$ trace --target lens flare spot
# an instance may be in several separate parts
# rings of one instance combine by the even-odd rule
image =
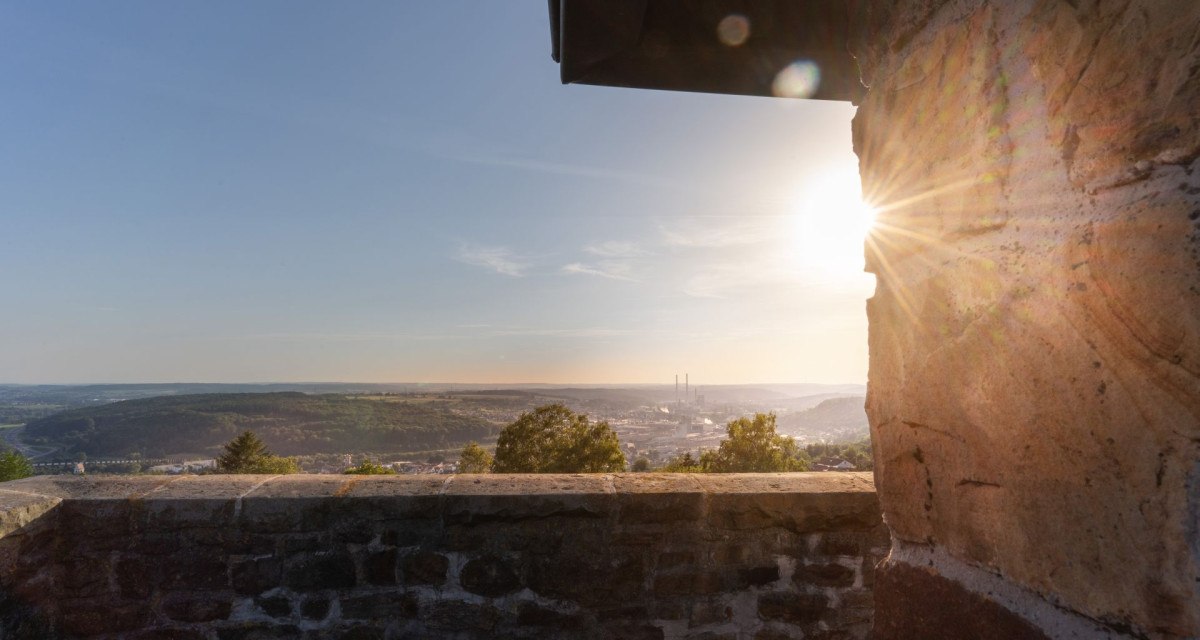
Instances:
[[[717,32],[719,40],[727,46],[736,47],[741,45],[749,38],[751,31],[749,19],[742,15],[738,14],[730,14],[721,20],[717,27]]]
[[[799,98],[810,98],[817,93],[820,83],[820,68],[815,62],[807,60],[800,60],[792,63],[783,69],[776,75],[772,85],[773,94],[778,97]]]

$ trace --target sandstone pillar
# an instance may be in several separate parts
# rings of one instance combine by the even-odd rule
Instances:
[[[870,380],[867,407],[876,449],[876,483],[895,546],[876,583],[878,638],[1200,637],[1200,151],[1200,2],[1157,0],[1110,2],[1055,0],[910,0],[868,11],[855,48],[869,91],[853,123],[865,193],[885,208],[867,248],[868,269],[878,275],[877,293],[870,301]]]

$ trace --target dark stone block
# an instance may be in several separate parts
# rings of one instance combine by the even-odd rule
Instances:
[[[408,585],[442,585],[445,581],[449,565],[448,559],[443,555],[427,552],[418,552],[404,557],[402,564],[404,582]]]
[[[218,549],[211,552],[190,552],[169,557],[163,560],[160,568],[162,585],[167,588],[206,589],[222,589],[227,587],[229,581],[226,560]]]
[[[270,557],[255,558],[233,563],[231,567],[231,582],[234,589],[239,595],[256,595],[280,585],[282,577],[282,563],[278,558]]]
[[[793,581],[798,585],[816,585],[826,587],[836,587],[843,588],[852,586],[855,579],[855,574],[854,570],[839,564],[829,563],[831,564],[821,564],[797,565]]]
[[[866,551],[865,535],[861,533],[830,532],[821,534],[821,538],[816,547],[816,553],[828,556],[859,556]]]
[[[322,541],[319,536],[311,535],[310,536],[292,537],[284,538],[281,543],[283,552],[287,555],[304,552],[314,552],[323,550],[328,548],[329,544]]]
[[[304,618],[312,620],[322,620],[326,618],[331,607],[330,601],[318,598],[306,598],[301,605],[301,614]]]
[[[816,623],[828,610],[828,600],[824,595],[816,594],[792,593],[782,592],[778,593],[765,593],[759,596],[758,605],[758,613],[761,618],[769,620],[777,620],[790,623],[799,624]]]
[[[386,629],[373,626],[358,625],[338,632],[332,636],[340,640],[384,640]]]
[[[396,576],[397,554],[396,549],[387,549],[376,552],[369,552],[363,560],[364,578],[368,584],[379,586],[392,586],[397,584]]]
[[[352,526],[341,527],[334,531],[333,538],[335,544],[351,544],[366,545],[374,538],[375,534],[371,529],[363,526],[361,519],[353,522]]]
[[[878,568],[876,577],[874,637],[878,640],[955,640],[963,637],[978,640],[1048,640],[1048,636],[1027,620],[983,595],[968,590],[960,584],[928,570],[901,563],[892,563]]]
[[[552,627],[557,630],[576,629],[583,625],[579,614],[567,614],[543,607],[531,602],[522,602],[518,605],[517,622],[521,625]]]
[[[157,580],[154,574],[154,567],[146,559],[138,557],[122,557],[114,565],[115,576],[120,596],[125,599],[140,599],[149,597]]]
[[[475,631],[480,633],[492,631],[504,615],[493,607],[486,605],[482,606],[460,601],[441,601],[434,604],[431,608],[422,618],[427,625],[443,634],[450,632]]]
[[[721,579],[717,574],[710,572],[689,572],[661,575],[655,577],[653,589],[654,595],[660,597],[683,596],[712,594],[722,591]]]
[[[740,564],[746,561],[747,551],[743,546],[735,545],[727,545],[718,548],[713,553],[713,559],[718,564]]]
[[[554,555],[534,555],[526,568],[527,585],[540,595],[554,599],[574,601],[588,607],[616,607],[640,600],[645,594],[645,568],[641,555],[627,556],[615,555],[612,549],[597,553],[598,546],[582,545],[570,551]]]
[[[693,604],[689,620],[690,626],[697,627],[710,624],[727,622],[733,618],[733,611],[731,607],[717,600],[714,601],[698,601]]]
[[[88,558],[74,558],[63,563],[62,584],[66,597],[79,597],[98,596],[107,594],[109,590],[108,577],[108,563],[100,559]]]
[[[694,552],[688,551],[684,552],[678,551],[673,552],[667,552],[659,554],[656,565],[659,570],[669,569],[681,566],[690,566],[696,564],[696,557]]]
[[[229,617],[231,606],[229,599],[213,596],[186,594],[173,594],[163,599],[162,610],[168,617],[176,621],[193,623],[210,622],[216,620],[223,620]]]
[[[408,547],[426,545],[438,541],[441,537],[440,526],[437,521],[428,521],[406,522],[403,527],[387,529],[380,533],[380,541],[384,546]]]
[[[266,623],[247,623],[239,626],[217,629],[217,639],[222,640],[293,640],[301,635],[300,629],[292,625],[277,625]]]
[[[130,640],[207,640],[208,635],[201,631],[185,629],[170,628],[172,629],[158,629],[141,631],[133,634],[124,636]]]
[[[798,634],[793,630],[787,630],[767,627],[760,630],[754,635],[754,640],[793,640]]]
[[[285,561],[283,573],[283,585],[297,591],[306,591],[326,589],[350,589],[356,585],[356,572],[353,560],[349,553],[338,551],[305,555],[289,558]]]
[[[769,584],[779,580],[780,576],[779,568],[776,564],[769,566],[763,566],[744,569],[739,572],[739,580],[743,586],[761,586]]]
[[[118,604],[104,599],[97,599],[84,602],[61,602],[63,612],[62,629],[69,637],[86,637],[109,633],[116,633],[132,631],[143,628],[150,617],[149,604],[143,602]]]
[[[618,522],[623,525],[646,523],[695,522],[703,516],[705,494],[697,491],[690,493],[674,493],[652,494],[631,493],[618,495],[619,509]]]
[[[288,598],[281,596],[273,596],[269,597],[261,597],[255,598],[255,603],[263,612],[272,617],[285,617],[290,616],[292,612],[291,603]]]
[[[468,562],[462,570],[460,581],[464,589],[469,592],[487,597],[495,597],[518,591],[521,587],[520,580],[514,571],[502,560],[496,556],[488,555]]]
[[[632,640],[664,640],[664,633],[662,629],[648,622],[642,621],[621,621],[606,624],[602,631],[601,636],[607,639]]]
[[[413,594],[394,592],[389,592],[341,598],[341,607],[342,617],[348,619],[407,619],[416,618],[418,611],[418,601]]]

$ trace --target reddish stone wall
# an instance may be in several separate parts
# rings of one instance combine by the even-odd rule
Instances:
[[[999,637],[1200,637],[1200,162],[1200,3],[1156,0],[1092,1],[1040,0],[908,0],[868,7],[855,46],[869,91],[853,123],[865,193],[885,208],[868,246],[868,268],[878,276],[878,290],[868,305],[871,361],[868,402],[881,507],[897,542],[878,589],[880,638],[932,638],[951,620],[992,616],[1000,629],[1030,621],[1037,634]],[[935,606],[923,593],[939,593],[944,611],[916,611]]]
[[[715,476],[652,474],[569,476],[451,476],[350,477],[340,476],[213,476],[169,478],[36,478],[0,485],[0,638],[250,639],[255,638],[758,638],[865,638],[871,629],[873,568],[888,547],[869,474],[818,473]]]

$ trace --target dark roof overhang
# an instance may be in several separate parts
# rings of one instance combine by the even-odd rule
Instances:
[[[850,27],[854,13],[862,3],[854,0],[549,0],[553,59],[560,63],[561,82],[612,86],[764,96],[780,95],[857,102],[864,92],[855,59],[849,52]],[[819,82],[811,86],[812,69],[819,70]],[[800,87],[786,81],[799,73]]]

